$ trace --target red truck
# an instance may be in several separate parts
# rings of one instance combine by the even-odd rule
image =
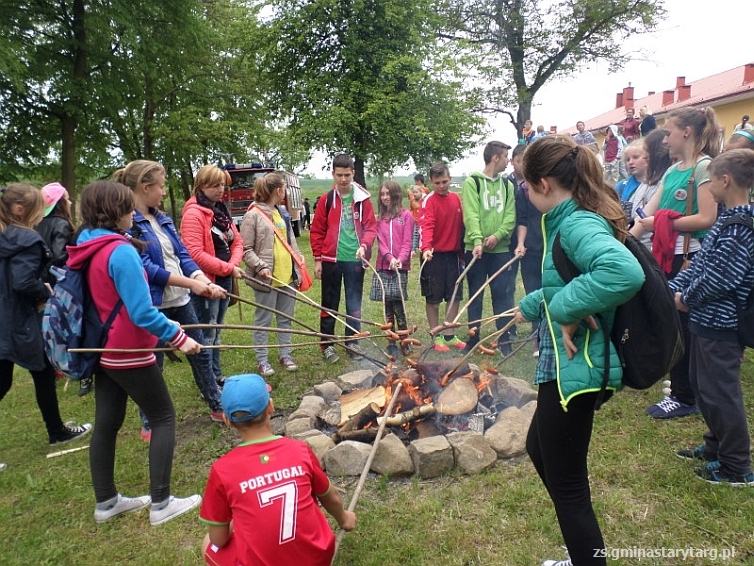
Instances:
[[[254,199],[254,191],[253,186],[256,179],[270,172],[278,172],[285,177],[287,185],[287,195],[283,204],[291,215],[294,234],[298,237],[300,233],[303,210],[301,189],[298,176],[291,173],[258,163],[246,163],[242,164],[228,164],[221,167],[230,174],[232,183],[229,189],[225,191],[223,199],[227,202],[234,221],[238,226]]]

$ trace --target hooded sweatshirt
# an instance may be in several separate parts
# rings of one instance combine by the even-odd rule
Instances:
[[[482,245],[485,238],[494,234],[498,241],[494,249],[484,249],[484,253],[501,253],[509,251],[511,235],[516,225],[515,192],[514,187],[502,174],[493,179],[480,172],[473,174],[465,180],[462,188],[463,220],[465,228],[464,241],[465,249],[470,252],[476,245]]]
[[[101,320],[105,321],[115,307],[119,298],[124,302],[110,328],[104,347],[115,349],[154,348],[158,338],[178,349],[187,339],[185,333],[156,308],[152,304],[146,273],[139,254],[126,238],[109,230],[99,229],[84,229],[79,236],[76,246],[70,246],[68,265],[73,269],[80,269],[89,261],[86,278]],[[100,366],[110,369],[131,369],[153,365],[157,361],[153,352],[145,353],[104,353],[100,360]]]

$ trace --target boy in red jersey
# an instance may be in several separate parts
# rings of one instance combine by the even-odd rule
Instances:
[[[243,442],[212,464],[199,519],[209,526],[209,534],[205,537],[203,548],[205,560],[211,566],[263,565],[268,566],[330,566],[335,550],[335,537],[324,514],[316,503],[315,497],[336,520],[340,527],[349,531],[355,527],[356,515],[344,509],[341,497],[332,486],[311,449],[303,442],[273,435],[270,422],[274,407],[269,395],[269,387],[258,374],[244,374],[226,379],[221,400],[223,405],[226,425],[237,430]]]
[[[430,329],[436,328],[440,322],[439,315],[440,302],[446,301],[446,320],[451,321],[457,315],[462,294],[460,286],[452,303],[454,285],[462,270],[463,252],[462,244],[463,230],[463,215],[460,197],[450,190],[451,177],[447,165],[442,162],[437,162],[430,168],[429,177],[434,190],[423,199],[419,218],[420,246],[424,263],[421,269],[420,287],[426,302],[426,312]],[[453,328],[448,328],[443,335],[434,337],[434,350],[439,351],[449,351],[451,346],[462,350],[467,346],[454,335]]]

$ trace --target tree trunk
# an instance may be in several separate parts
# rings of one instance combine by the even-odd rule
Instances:
[[[519,142],[522,138],[522,133],[525,122],[531,118],[531,109],[532,101],[530,97],[526,96],[522,96],[518,108],[516,121],[517,119],[516,128]]]
[[[354,177],[354,181],[366,188],[365,175],[365,171],[364,160],[359,156],[355,156],[354,161],[355,170]]]
[[[76,194],[76,181],[75,174],[76,156],[75,133],[77,123],[77,119],[75,115],[66,114],[60,118],[61,124],[61,184],[69,190],[69,196],[73,199]]]

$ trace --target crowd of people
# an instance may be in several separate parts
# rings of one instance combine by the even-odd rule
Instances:
[[[498,352],[507,357],[518,337],[515,324],[532,323],[539,399],[525,447],[554,504],[569,558],[544,562],[549,566],[605,564],[595,551],[605,546],[590,495],[587,459],[597,397],[607,365],[607,399],[621,388],[621,360],[596,323],[610,324],[616,308],[638,291],[644,280],[642,269],[622,242],[631,233],[647,246],[668,278],[683,323],[686,355],[671,371],[670,394],[646,410],[654,419],[671,419],[701,413],[709,429],[702,445],[677,451],[679,457],[701,462],[696,475],[713,484],[753,485],[747,422],[739,381],[742,352],[736,333],[736,308],[754,286],[754,231],[731,218],[754,214],[749,196],[754,180],[754,136],[746,115],[721,152],[716,117],[711,108],[672,111],[660,130],[646,107],[638,121],[630,111],[624,123],[607,128],[601,162],[596,140],[580,121],[575,136],[533,133],[529,122],[523,142],[513,148],[497,140],[484,146],[482,168],[464,179],[459,194],[451,190],[451,170],[441,161],[428,168],[429,188],[419,173],[407,193],[393,180],[382,182],[373,206],[371,193],[354,181],[354,158],[344,153],[333,157],[333,188],[317,200],[301,226],[309,230],[314,276],[321,281],[320,350],[325,361],[335,363],[344,350],[355,361],[366,355],[359,345],[366,263],[376,254],[369,299],[381,302],[392,333],[408,330],[405,308],[412,260],[420,262],[418,281],[435,352],[468,352],[479,346],[485,290],[489,287]],[[279,368],[296,372],[291,334],[296,294],[307,270],[285,207],[285,176],[271,172],[255,181],[255,199],[237,229],[222,198],[229,175],[213,165],[197,171],[192,196],[183,207],[181,232],[160,208],[165,192],[165,169],[158,163],[137,159],[115,173],[112,180],[92,182],[80,194],[81,226],[75,226],[67,190],[56,182],[39,189],[12,183],[0,195],[0,301],[8,322],[0,335],[0,400],[11,388],[14,364],[29,370],[51,446],[91,435],[90,460],[97,523],[150,506],[150,524],[159,525],[202,505],[200,494],[177,498],[170,491],[176,414],[162,371],[162,354],[142,351],[161,343],[185,353],[211,419],[236,429],[244,442],[212,466],[200,517],[210,528],[203,549],[210,565],[273,560],[284,536],[288,555],[309,564],[330,564],[335,540],[313,497],[348,531],[356,524],[307,445],[272,435],[269,418],[274,408],[265,379]],[[59,413],[54,371],[42,345],[38,312],[56,285],[55,268],[84,269],[100,318],[115,315],[94,379],[95,425],[64,424]],[[256,373],[225,379],[216,346],[234,284],[243,279],[254,288]],[[132,497],[121,494],[114,482],[116,441],[130,397],[141,410],[143,439],[149,442],[150,494]],[[302,537],[269,518],[269,501],[293,496],[310,535]],[[557,234],[563,250],[583,275],[566,284],[558,274],[549,251]],[[462,274],[467,281],[469,334],[462,341],[452,325],[464,296]],[[279,349],[278,359],[270,361],[267,346],[274,313]],[[395,358],[412,350],[406,341],[390,340],[386,352]],[[335,334],[341,294],[345,296],[344,340]],[[520,263],[525,295],[515,309],[516,278]],[[82,381],[79,394],[87,394],[93,385]],[[255,492],[253,504],[242,494]]]

